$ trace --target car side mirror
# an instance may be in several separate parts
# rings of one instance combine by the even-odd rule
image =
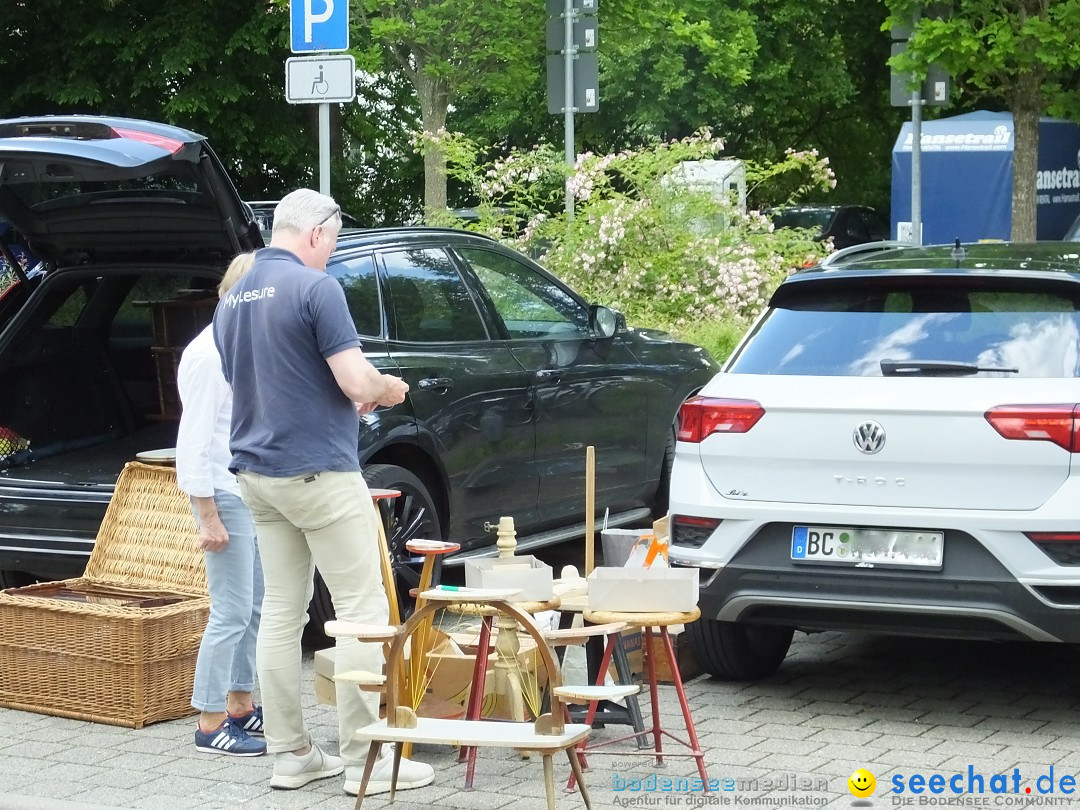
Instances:
[[[621,323],[625,327],[625,320],[621,314],[603,305],[591,305],[589,319],[590,330],[594,336],[600,339],[607,339],[615,335]]]

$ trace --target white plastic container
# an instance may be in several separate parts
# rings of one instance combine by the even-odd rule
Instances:
[[[523,555],[510,558],[486,558],[465,561],[465,578],[467,587],[504,589],[508,588],[521,589],[521,595],[514,601],[533,602],[547,602],[553,598],[553,573],[551,567],[531,555]]]
[[[596,568],[589,577],[588,606],[592,611],[644,612],[690,612],[697,606],[699,586],[699,571],[694,568],[632,568],[603,566]]]

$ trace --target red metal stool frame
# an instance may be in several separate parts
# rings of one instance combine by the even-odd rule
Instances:
[[[583,743],[579,745],[579,753],[614,754],[610,751],[596,751],[600,747],[649,735],[653,737],[654,751],[617,752],[621,756],[654,756],[658,765],[662,765],[665,757],[694,757],[703,785],[703,791],[708,792],[709,784],[704,761],[704,754],[697,736],[681,676],[668,629],[670,625],[687,624],[700,618],[700,610],[696,608],[689,612],[638,613],[607,611],[585,611],[584,620],[596,624],[624,622],[629,626],[642,628],[644,634],[643,645],[652,712],[651,728],[603,741],[587,746]],[[653,628],[659,630],[684,719],[688,740],[681,739],[661,726],[656,668],[652,653]],[[689,753],[663,753],[662,739],[665,735],[688,749]],[[605,674],[610,664],[614,648],[614,638],[606,645],[599,672]],[[597,703],[591,701],[585,722],[590,727],[595,716]],[[576,779],[572,773],[566,789],[572,790]]]

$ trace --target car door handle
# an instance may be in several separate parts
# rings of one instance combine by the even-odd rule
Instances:
[[[536,372],[535,376],[537,380],[556,382],[562,378],[562,371],[558,369],[541,369]]]
[[[449,389],[453,385],[453,381],[449,378],[443,377],[437,377],[433,378],[424,378],[419,381],[418,386],[421,390],[428,391],[444,391]]]

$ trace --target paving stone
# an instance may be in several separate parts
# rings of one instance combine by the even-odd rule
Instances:
[[[883,735],[876,733],[864,731],[844,730],[832,728],[816,731],[807,741],[816,743],[827,744],[860,745],[872,744],[879,745]]]

